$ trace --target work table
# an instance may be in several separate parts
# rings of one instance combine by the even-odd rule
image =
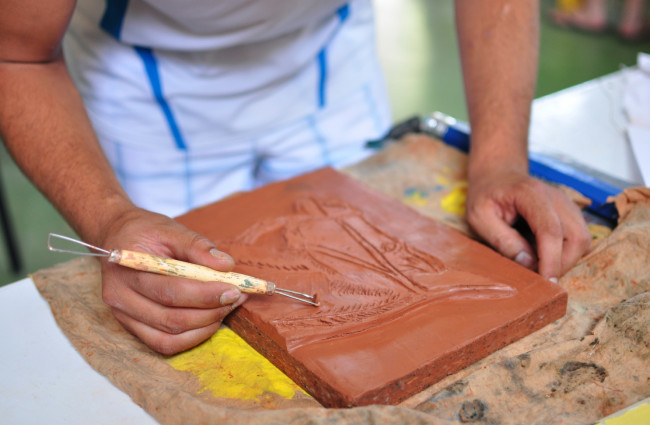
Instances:
[[[0,318],[5,324],[1,337],[5,343],[0,355],[5,366],[0,374],[0,408],[7,423],[97,423],[144,424],[157,422],[107,379],[93,370],[70,343],[56,324],[47,303],[39,294],[29,277],[0,289]],[[574,126],[583,127],[596,120],[600,127],[608,122],[615,126],[613,120],[604,120],[602,115],[611,116],[610,105],[603,105],[603,99],[611,101],[611,93],[603,95],[603,86],[616,92],[622,73],[616,73],[535,101],[531,129],[531,150],[559,152],[603,172],[613,170],[613,177],[637,184],[640,178],[630,161],[630,152],[618,128],[588,134],[598,145],[616,146],[614,154],[606,155],[606,164],[599,148],[584,150],[584,145],[576,141],[577,151],[567,152],[572,143],[562,143],[556,129],[564,127],[557,111],[574,114],[572,118],[563,117]],[[552,105],[565,105],[572,102],[595,106],[590,109],[562,109]],[[415,206],[419,195],[414,191],[412,199],[403,199]],[[543,137],[555,131],[553,138]],[[553,129],[548,128],[552,117]],[[595,156],[584,155],[590,152]]]

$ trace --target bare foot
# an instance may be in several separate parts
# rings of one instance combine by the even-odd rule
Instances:
[[[645,21],[645,0],[625,0],[619,27],[619,32],[622,38],[626,40],[633,41],[648,35],[648,27]]]
[[[587,0],[583,6],[577,10],[568,12],[559,10],[552,10],[551,17],[556,24],[566,27],[579,29],[592,32],[599,32],[604,30],[607,26],[607,4],[606,0]]]

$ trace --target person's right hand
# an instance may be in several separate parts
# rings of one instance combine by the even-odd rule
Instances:
[[[190,348],[207,339],[216,332],[225,316],[245,301],[246,295],[233,285],[219,282],[204,282],[138,271],[102,260],[102,294],[104,302],[110,306],[115,317],[125,328],[154,350],[165,355],[171,355]],[[137,209],[122,216],[107,229],[105,238],[98,243],[106,249],[122,249],[142,252],[202,265],[220,271],[231,271],[235,263],[230,256],[217,250],[211,241],[189,230],[167,217]]]
[[[60,46],[75,7],[75,0],[35,1],[8,0],[0,2],[0,137],[21,169],[57,209],[81,238],[94,245],[109,249],[128,249],[200,264],[219,270],[230,270],[233,266],[233,258],[218,252],[214,253],[212,242],[189,231],[169,218],[135,208],[124,191],[104,155],[86,111],[84,103],[69,74]],[[222,319],[246,298],[233,286],[223,283],[206,283],[136,271],[104,261],[102,267],[103,297],[120,323],[156,351],[166,354],[176,353],[193,346],[206,339],[216,331]]]

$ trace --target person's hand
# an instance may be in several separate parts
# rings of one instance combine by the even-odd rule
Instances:
[[[579,208],[561,191],[527,175],[512,171],[499,171],[484,174],[470,182],[468,189],[467,208],[467,220],[471,227],[488,243],[505,256],[531,269],[536,270],[543,276],[556,282],[558,278],[566,272],[590,249],[591,241],[590,234]],[[518,218],[523,218],[534,234],[536,249],[512,226]]]
[[[152,349],[165,355],[171,355],[192,347],[207,339],[216,332],[225,316],[245,301],[246,295],[233,285],[217,282],[204,282],[138,271],[102,260],[102,294],[104,302],[110,306],[115,317],[126,329],[139,338]],[[189,230],[167,217],[142,210],[135,210],[121,217],[106,230],[106,237],[98,243],[107,249],[122,249],[142,252],[202,265],[221,271],[231,271],[235,263],[230,256],[217,250],[211,241]]]

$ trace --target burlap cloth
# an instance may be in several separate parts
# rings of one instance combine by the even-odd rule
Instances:
[[[619,226],[558,282],[569,292],[568,312],[565,317],[436,384],[398,406],[372,406],[349,409],[323,409],[312,399],[298,392],[293,399],[269,396],[251,401],[215,397],[204,391],[194,375],[173,369],[163,357],[151,351],[121,327],[101,300],[101,279],[98,261],[88,258],[81,258],[35,273],[32,277],[42,296],[48,301],[58,325],[91,366],[104,375],[162,424],[290,424],[375,423],[441,424],[476,423],[499,424],[589,424],[650,396],[650,189],[641,188],[627,191],[615,200],[621,216]],[[428,214],[426,207],[438,206],[440,200],[459,188],[458,178],[462,179],[464,159],[456,152],[438,144],[415,141],[393,147],[348,172],[390,195],[406,200],[417,190],[421,211],[458,227],[463,223],[456,217],[446,218],[453,210],[453,206],[443,213]],[[444,176],[432,185],[429,171]],[[439,162],[427,160],[432,157],[442,158]]]

